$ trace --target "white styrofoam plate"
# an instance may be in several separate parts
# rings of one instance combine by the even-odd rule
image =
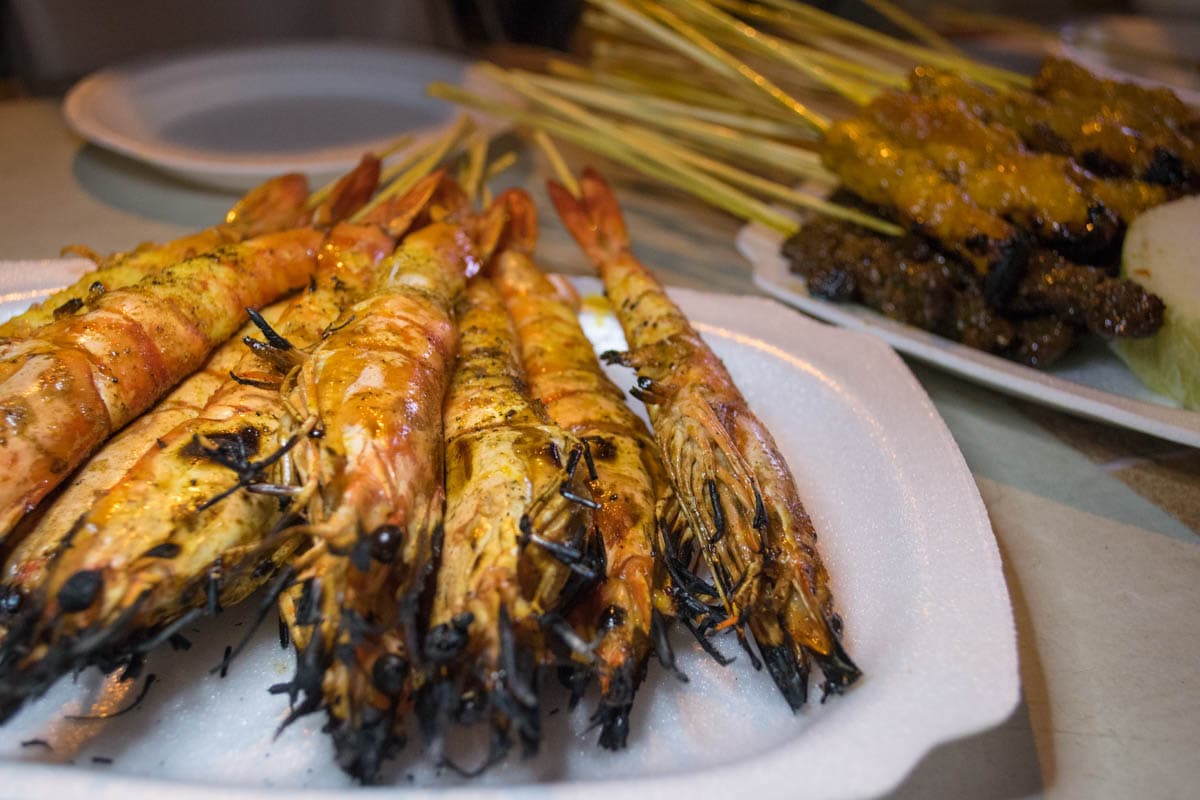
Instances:
[[[227,189],[246,189],[271,176],[296,170],[321,179],[343,174],[366,152],[376,150],[406,132],[422,138],[441,128],[456,112],[451,105],[427,96],[424,87],[432,80],[473,83],[469,62],[454,56],[416,48],[330,42],[269,45],[167,57],[99,71],[83,79],[65,96],[64,115],[71,128],[83,138],[192,181]]]
[[[1106,345],[1094,337],[1087,337],[1069,354],[1046,370],[1039,370],[967,346],[892,319],[857,303],[837,303],[810,296],[803,279],[791,273],[780,251],[784,236],[759,224],[748,224],[737,233],[737,249],[753,264],[755,284],[778,299],[818,319],[879,337],[898,351],[982,385],[1070,413],[1127,428],[1195,447],[1200,447],[1200,412],[1185,410],[1178,403],[1145,387]]]
[[[716,643],[738,661],[725,669],[708,660],[686,636],[673,636],[688,684],[676,682],[653,662],[633,715],[628,751],[602,752],[587,719],[594,697],[572,712],[553,689],[547,702],[543,752],[528,762],[513,760],[472,781],[434,774],[420,758],[416,735],[388,776],[416,797],[667,798],[702,796],[841,798],[878,796],[896,784],[936,744],[992,727],[1009,717],[1020,695],[1014,624],[996,542],[973,479],[941,418],[902,361],[881,340],[811,321],[770,300],[675,290],[673,294],[720,356],[788,458],[818,531],[846,630],[846,646],[866,675],[850,692],[792,715],[764,672],[754,672],[728,636]],[[360,793],[334,765],[332,748],[317,716],[306,717],[273,739],[274,730],[286,713],[286,700],[265,690],[290,676],[294,658],[277,643],[273,624],[264,627],[224,679],[208,672],[251,615],[241,607],[184,632],[194,643],[188,652],[155,652],[145,669],[159,678],[140,707],[105,721],[73,721],[66,716],[124,709],[141,688],[87,671],[75,681],[64,679],[0,730],[0,796],[87,796],[92,800],[153,796],[187,799],[298,797],[350,798]],[[624,342],[615,319],[586,303],[581,320],[599,350],[621,348]],[[595,279],[573,279],[585,295],[600,291]],[[632,384],[632,373],[615,367],[611,373],[622,387]]]

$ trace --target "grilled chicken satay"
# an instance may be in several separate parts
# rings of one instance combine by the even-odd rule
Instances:
[[[568,229],[600,272],[631,349],[621,360],[638,371],[639,393],[645,401],[672,485],[708,564],[728,616],[724,625],[734,625],[739,634],[748,626],[778,687],[794,709],[806,700],[809,657],[822,668],[826,692],[841,692],[861,675],[840,646],[840,621],[833,608],[827,576],[816,548],[816,535],[801,503],[791,474],[769,433],[751,411],[722,364],[644,266],[634,258],[615,197],[599,175],[590,170],[583,175],[583,197],[577,200],[561,187],[551,183],[551,196]]]
[[[606,377],[572,307],[529,257],[536,235],[536,220],[531,197],[516,190],[507,196],[515,226],[528,231],[527,242],[513,242],[493,263],[493,279],[515,324],[530,391],[544,406],[552,419],[587,444],[588,487],[599,506],[593,517],[604,546],[606,567],[603,582],[592,592],[582,611],[589,638],[595,633],[594,650],[601,697],[595,720],[601,727],[600,744],[608,749],[625,747],[634,695],[642,680],[656,635],[655,594],[661,593],[662,571],[656,560],[657,506],[665,500],[668,484],[654,441],[643,423],[625,404],[622,391]]]
[[[200,410],[151,437],[139,437],[141,448],[131,467],[111,476],[93,503],[52,508],[38,537],[55,552],[46,580],[22,612],[23,636],[6,642],[3,662],[10,670],[6,684],[16,701],[43,690],[64,671],[94,663],[109,667],[142,652],[201,613],[238,602],[269,578],[294,545],[275,552],[258,547],[265,531],[283,512],[277,497],[233,492],[246,483],[261,480],[281,442],[280,421],[284,413],[277,386],[291,361],[279,333],[261,318],[255,321],[269,333],[265,343],[247,337],[239,356]],[[313,285],[284,309],[278,327],[302,346],[314,345],[337,317],[343,302],[361,292],[373,276],[377,262],[391,249],[392,238],[373,225],[343,225],[335,229],[322,249]],[[378,213],[392,215],[392,204],[381,206]]]
[[[147,245],[127,253],[119,253],[97,260],[97,267],[79,278],[76,282],[0,325],[0,337],[16,338],[25,336],[60,317],[73,314],[105,292],[135,284],[147,275],[189,258],[260,235],[304,225],[307,180],[300,174],[288,174],[271,179],[250,192],[232,207],[221,224],[161,245]]]
[[[435,556],[444,500],[442,410],[458,341],[452,309],[504,217],[501,209],[486,217],[476,242],[462,223],[443,220],[411,233],[379,269],[372,293],[346,310],[338,327],[305,360],[287,394],[299,434],[314,432],[297,447],[294,457],[302,490],[296,501],[306,518],[302,529],[313,545],[295,564],[302,587],[286,596],[281,606],[299,653],[296,679],[276,689],[288,692],[294,705],[290,717],[325,708],[341,767],[362,782],[376,781],[382,763],[402,745],[401,716],[411,701],[409,670],[419,661],[416,614]],[[460,192],[454,192],[456,205],[465,201]]]
[[[1188,177],[1181,172],[1181,156],[1170,149],[1169,143],[1148,138],[1113,116],[1108,108],[1097,109],[1096,104],[1057,103],[1029,92],[1013,89],[1001,92],[984,87],[952,73],[922,66],[915,70],[910,80],[912,90],[921,97],[946,96],[957,97],[982,119],[1009,127],[1032,149],[1070,156],[1086,169],[1099,175],[1130,178],[1179,189]]]
[[[1078,180],[1067,158],[1026,151],[1013,131],[983,121],[968,112],[964,104],[952,97],[920,98],[895,90],[880,95],[865,108],[863,114],[898,142],[923,154],[944,175],[951,175],[979,207],[1011,221],[1035,234],[1043,243],[1069,251],[1085,261],[1112,248],[1119,233],[1119,219],[1097,201]]]
[[[1200,131],[1200,115],[1169,89],[1144,87],[1133,83],[1101,78],[1069,60],[1051,57],[1044,60],[1033,82],[1033,91],[1055,103],[1065,102],[1100,107],[1148,137],[1170,143],[1194,171],[1198,154],[1196,138]]]
[[[973,267],[984,280],[985,294],[992,303],[1001,303],[1024,272],[1030,248],[1027,234],[995,213],[979,208],[964,187],[951,182],[921,154],[903,146],[894,136],[868,120],[851,119],[833,124],[823,137],[822,156],[824,163],[839,176],[846,187],[869,202],[893,210],[905,226],[935,239]]]
[[[445,725],[452,720],[469,724],[479,717],[488,721],[492,732],[490,754],[482,768],[504,757],[516,739],[527,756],[537,751],[540,738],[537,668],[550,662],[550,635],[570,643],[574,636],[558,613],[573,570],[590,580],[601,567],[593,555],[592,508],[584,478],[583,444],[574,435],[552,423],[540,403],[529,396],[512,323],[497,290],[484,278],[475,278],[468,286],[459,322],[461,337],[459,356],[445,407],[446,509],[443,546],[426,648],[431,670],[420,704],[433,757],[452,765],[443,752]]]

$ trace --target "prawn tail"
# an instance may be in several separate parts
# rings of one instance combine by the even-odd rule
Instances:
[[[241,232],[244,237],[251,237],[292,227],[300,223],[308,191],[308,180],[300,173],[288,173],[270,179],[249,192],[227,212],[225,223]]]
[[[327,198],[313,211],[312,223],[319,226],[328,225],[347,219],[369,201],[378,186],[381,170],[381,160],[367,153],[352,170],[337,181]]]
[[[832,647],[828,654],[812,653],[813,659],[821,670],[824,677],[822,685],[822,701],[831,694],[840,694],[860,679],[862,675],[862,671],[850,658],[843,648],[839,636],[835,635],[831,637]]]
[[[548,182],[548,191],[557,211],[570,233],[591,261],[598,266],[612,261],[629,248],[629,236],[617,200],[611,188],[595,170],[587,167],[581,179],[581,197],[575,197],[563,186],[555,182]]]
[[[392,238],[399,238],[412,228],[422,213],[427,211],[445,176],[445,170],[438,170],[424,177],[405,193],[389,198],[367,214],[364,221],[379,224]]]
[[[509,222],[506,238],[501,249],[508,249],[517,251],[527,255],[533,252],[538,236],[538,223],[535,205],[531,196],[524,189],[514,188],[505,191],[497,198],[497,202],[503,203],[508,212]]]

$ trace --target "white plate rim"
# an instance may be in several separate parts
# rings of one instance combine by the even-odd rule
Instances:
[[[81,138],[129,157],[189,178],[227,183],[230,176],[248,179],[295,171],[316,174],[343,172],[353,166],[362,154],[407,132],[419,138],[439,129],[441,125],[405,130],[399,125],[394,136],[281,155],[265,153],[241,154],[222,154],[140,137],[108,126],[92,109],[107,101],[107,96],[132,81],[148,79],[160,74],[185,72],[189,67],[207,68],[233,60],[270,62],[277,59],[310,56],[326,59],[392,60],[415,59],[444,68],[447,80],[468,80],[473,73],[471,60],[454,54],[410,45],[385,46],[366,42],[310,41],[210,49],[174,56],[162,56],[99,70],[76,83],[64,98],[62,112],[69,127]]]
[[[855,400],[881,431],[876,444],[895,456],[903,483],[926,493],[932,502],[917,517],[923,535],[921,551],[939,552],[954,565],[948,584],[937,586],[947,614],[972,606],[988,638],[970,642],[984,651],[986,668],[968,675],[952,672],[938,675],[938,693],[964,691],[973,699],[966,707],[966,721],[948,722],[934,701],[927,704],[927,734],[905,738],[884,760],[884,770],[847,771],[848,764],[823,765],[850,777],[835,790],[817,790],[812,797],[864,797],[880,795],[896,787],[927,752],[938,745],[994,727],[1009,717],[1019,700],[1020,682],[1017,666],[1016,630],[998,548],[984,504],[965,461],[943,420],[913,375],[890,347],[867,333],[834,327],[804,317],[767,298],[670,289],[671,295],[707,336],[749,337],[751,346],[767,348],[782,356],[803,360],[794,343],[819,354],[827,345],[855,349],[862,358],[816,363],[829,374],[844,369],[839,377],[859,385]],[[765,797],[792,797],[795,786],[786,779],[798,745],[794,739],[744,763],[722,765],[696,774],[495,787],[404,788],[413,797],[491,800],[499,795],[535,798],[609,798],[614,790],[624,796],[674,798],[691,792],[703,797],[716,784]],[[139,792],[160,792],[178,800],[210,800],[218,796],[247,800],[266,800],[280,795],[347,800],[364,791],[394,791],[397,787],[342,789],[276,789],[200,784],[159,778],[112,774],[55,765],[0,762],[0,776],[8,786],[37,786],[48,792],[87,792],[96,800],[118,800]],[[599,281],[568,275],[584,295],[599,293]],[[920,413],[900,417],[900,398],[916,403]],[[887,385],[887,397],[876,389]]]
[[[902,353],[989,388],[1076,415],[1145,433],[1159,438],[1200,448],[1200,412],[1142,401],[1090,387],[967,346],[885,317],[874,310],[855,304],[833,302],[809,296],[803,280],[792,274],[778,249],[784,237],[754,222],[739,229],[736,240],[738,251],[752,263],[754,284],[780,301],[820,320],[878,337]]]

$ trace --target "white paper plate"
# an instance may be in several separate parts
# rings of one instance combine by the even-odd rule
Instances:
[[[1102,421],[1195,447],[1200,447],[1200,413],[1183,409],[1175,402],[1146,388],[1102,342],[1088,336],[1077,348],[1048,370],[1037,370],[896,321],[856,303],[836,303],[810,296],[803,280],[789,271],[787,261],[779,252],[784,236],[763,226],[752,224],[742,227],[737,237],[737,249],[754,265],[754,281],[762,290],[814,317],[848,328],[865,331],[887,342],[898,351],[975,382],[1079,416]]]
[[[596,747],[596,731],[584,732],[590,707],[568,712],[562,699],[548,701],[543,753],[533,761],[508,763],[471,782],[436,776],[420,764],[415,743],[401,759],[392,777],[415,797],[493,798],[515,796],[548,798],[681,797],[838,798],[876,796],[893,787],[936,744],[994,726],[1012,714],[1019,692],[1014,626],[996,543],[976,486],[945,425],[909,371],[888,347],[873,337],[812,322],[768,299],[725,296],[680,290],[672,292],[724,361],[785,452],[818,530],[847,632],[847,647],[866,675],[847,695],[792,715],[764,672],[755,673],[727,636],[717,644],[739,660],[726,669],[705,658],[683,635],[674,638],[689,684],[676,683],[654,663],[639,694],[628,750],[614,755]],[[304,718],[273,741],[272,733],[286,712],[285,701],[265,689],[292,674],[293,657],[279,648],[273,624],[265,626],[224,680],[208,673],[250,612],[236,608],[185,633],[194,643],[187,653],[155,652],[146,668],[160,678],[140,707],[116,719],[78,723],[63,716],[125,707],[141,687],[113,684],[94,671],[61,682],[0,731],[0,794],[126,799],[133,795],[184,798],[269,798],[285,787],[291,796],[351,798],[360,794],[334,765],[332,748],[317,716]],[[582,319],[598,350],[624,346],[614,318],[585,311]],[[585,294],[598,291],[596,280],[576,281]],[[621,385],[631,385],[631,372],[613,371]],[[19,744],[37,737],[55,749]]]
[[[421,135],[437,130],[457,113],[452,105],[425,95],[425,85],[432,80],[472,83],[468,62],[453,56],[410,47],[389,48],[357,43],[308,43],[236,49],[156,60],[99,71],[74,86],[65,99],[64,113],[69,126],[85,139],[193,181],[229,189],[245,189],[273,175],[296,170],[322,179],[345,172],[367,151],[379,147],[406,132]]]

